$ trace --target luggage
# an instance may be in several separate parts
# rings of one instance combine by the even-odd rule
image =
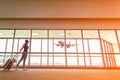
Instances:
[[[17,62],[15,58],[15,55],[14,58],[10,59],[9,58],[3,66],[5,72],[6,69],[10,70],[12,67],[16,68],[15,63]]]

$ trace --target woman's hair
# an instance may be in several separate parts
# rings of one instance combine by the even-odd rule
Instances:
[[[25,40],[25,43],[30,42],[27,40]]]

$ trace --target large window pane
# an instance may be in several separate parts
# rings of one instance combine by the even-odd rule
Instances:
[[[32,39],[31,42],[31,52],[41,52],[41,40],[39,39]]]
[[[115,59],[117,67],[119,66],[120,68],[120,54],[116,54],[115,57]]]
[[[49,38],[64,38],[64,30],[49,30]]]
[[[99,40],[95,40],[91,39],[93,40],[89,40],[89,44],[90,52],[99,52],[100,53],[101,52],[100,47],[100,41]]]
[[[103,66],[102,57],[91,57],[92,66],[96,66],[100,67]]]
[[[47,35],[47,30],[32,30],[32,38],[47,38],[47,37],[48,33]]]
[[[85,61],[84,58],[85,57],[80,57],[78,58],[79,62],[79,66],[85,66],[85,62],[83,61]]]
[[[120,30],[117,30],[118,40],[119,41],[119,48],[120,48]],[[120,50],[120,49],[119,50]]]
[[[5,58],[4,54],[0,53],[0,65],[3,65],[4,61],[4,56]]]
[[[42,39],[42,52],[48,52],[48,42],[47,41],[49,40],[45,39]]]
[[[89,52],[88,44],[88,40],[83,39],[85,40],[83,40],[84,46],[84,52]]]
[[[32,66],[36,65],[34,66],[40,65],[40,54],[31,54],[30,61],[30,65]]]
[[[55,40],[49,39],[49,52],[53,52],[54,47],[55,43],[54,45],[53,42]]]
[[[99,30],[83,30],[83,38],[99,38],[98,31]]]
[[[0,38],[13,38],[14,34],[14,30],[0,30]]]
[[[71,57],[67,56],[68,65],[70,66],[74,66],[78,65],[77,58],[78,57]]]
[[[30,38],[30,32],[32,31],[28,30],[16,30],[15,37],[18,38]]]
[[[6,48],[6,39],[0,39],[0,52],[5,52]]]
[[[78,52],[83,52],[83,46],[82,39],[78,39],[80,40],[77,40],[77,46]]]
[[[65,57],[59,57],[55,56],[54,59],[54,65],[59,66],[57,65],[61,66],[61,65],[65,66]]]
[[[81,38],[81,30],[66,30],[66,38]]]
[[[100,35],[102,39],[112,44],[113,50],[114,53],[119,52],[119,50],[117,42],[116,35],[114,30],[100,30]]]
[[[53,54],[49,54],[49,65],[53,66],[53,62],[54,58],[53,59]]]
[[[48,60],[47,54],[42,54],[42,58],[41,61],[42,59],[41,63],[42,61],[42,66],[47,66]]]
[[[8,39],[7,46],[7,52],[12,52],[13,44],[13,39]]]
[[[7,62],[8,59],[11,59],[11,53],[7,53],[6,55],[5,53],[5,58],[4,65],[6,61]]]
[[[86,65],[89,66],[90,66],[90,57],[85,57]]]
[[[14,45],[13,52],[18,52],[19,40],[20,39],[14,39]]]

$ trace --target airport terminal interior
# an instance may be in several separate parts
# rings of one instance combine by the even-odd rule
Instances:
[[[0,3],[0,61],[0,80],[119,80],[120,68],[120,9],[119,11],[120,4],[119,0],[89,0],[25,0],[27,1],[21,0],[16,1],[14,0],[1,0]],[[19,52],[25,40],[29,40],[28,49],[27,59],[25,64],[27,69],[23,71],[23,62],[21,62],[17,70],[16,70],[14,66],[9,70],[4,71],[3,65],[4,66],[8,59],[15,58],[16,62],[14,63],[15,67],[22,55],[22,51]]]

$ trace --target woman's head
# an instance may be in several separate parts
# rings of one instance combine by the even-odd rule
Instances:
[[[28,43],[30,41],[26,40],[25,39],[25,43]]]

